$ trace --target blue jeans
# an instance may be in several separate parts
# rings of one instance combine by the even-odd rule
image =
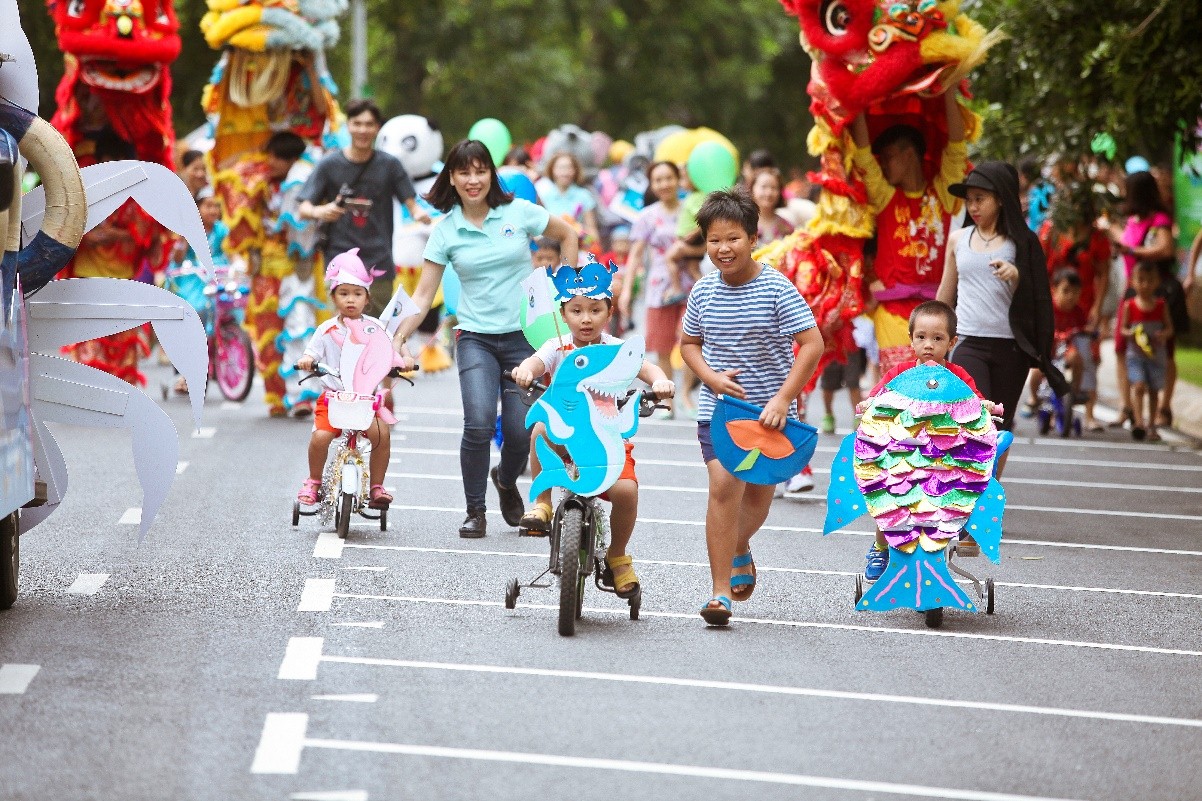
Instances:
[[[503,388],[517,389],[501,378],[502,371],[514,368],[535,352],[520,331],[503,334],[483,334],[460,330],[457,335],[456,356],[464,415],[464,430],[461,442],[461,472],[468,510],[486,509],[486,494],[491,457],[490,443],[495,432],[497,397],[501,397],[503,442],[499,471],[500,482],[505,486],[514,486],[529,458],[530,434],[525,424],[527,408],[516,394],[500,392]]]

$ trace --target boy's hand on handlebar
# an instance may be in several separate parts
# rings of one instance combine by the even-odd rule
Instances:
[[[656,399],[664,399],[673,398],[675,393],[675,385],[673,381],[665,379],[654,381],[651,388],[652,392],[656,397]]]
[[[306,372],[312,372],[316,364],[316,360],[312,356],[304,355],[296,362],[296,368],[301,371]]]
[[[519,365],[511,371],[513,381],[520,387],[524,389],[529,388],[535,379],[533,372],[529,369]]]
[[[707,386],[716,394],[722,394],[741,399],[746,399],[745,391],[737,381],[736,376],[742,371],[739,369],[730,369],[716,373]]]

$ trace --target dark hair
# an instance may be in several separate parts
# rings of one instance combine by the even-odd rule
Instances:
[[[373,100],[366,98],[358,98],[350,101],[344,109],[344,113],[347,120],[351,119],[358,116],[366,111],[370,113],[378,125],[383,125],[384,120],[383,115],[379,107]]]
[[[603,300],[607,306],[607,310],[612,311],[613,307],[613,302],[611,298],[608,297],[604,298],[588,298],[595,300]],[[566,306],[573,298],[568,298],[570,299],[560,302],[560,312],[561,316]]]
[[[1160,194],[1159,186],[1149,171],[1142,171],[1129,174],[1126,180],[1125,200],[1122,207],[1122,213],[1142,218],[1157,212],[1169,213]]]
[[[294,161],[298,159],[304,154],[306,147],[304,140],[296,134],[289,131],[277,131],[268,139],[263,148],[265,152],[277,158],[288,161]]]
[[[652,174],[658,167],[663,166],[669,168],[677,179],[679,181],[681,177],[681,171],[679,166],[673,162],[666,160],[654,161],[647,166],[646,171],[648,182],[647,188],[644,194],[644,207],[650,205],[658,200],[651,187],[650,182]]]
[[[899,143],[908,144],[916,153],[920,159],[925,156],[926,148],[926,142],[925,138],[920,130],[912,126],[904,124],[896,124],[885,129],[872,143],[872,152],[877,153],[889,146]]]
[[[184,152],[180,159],[182,167],[186,168],[196,161],[203,158],[204,154],[198,150],[189,150]]]
[[[1137,274],[1147,273],[1153,275],[1159,281],[1162,276],[1160,265],[1157,261],[1144,259],[1140,259],[1134,265],[1131,276],[1133,280]]]
[[[1066,282],[1069,286],[1078,288],[1082,287],[1082,282],[1079,273],[1074,269],[1069,267],[1059,269],[1052,275],[1051,287],[1058,287],[1062,284]]]
[[[757,170],[765,168],[773,168],[777,167],[777,162],[769,150],[763,148],[752,151],[749,155],[747,160],[748,164],[752,169]]]
[[[1036,183],[1041,179],[1042,175],[1040,164],[1034,157],[1028,156],[1021,159],[1017,165],[1017,169],[1021,176],[1031,183]]]
[[[760,176],[766,174],[775,178],[778,186],[778,195],[775,207],[782,208],[786,205],[783,193],[784,185],[784,180],[779,170],[774,167],[766,167],[755,170],[751,179],[747,187],[749,193],[753,193],[754,187]]]
[[[514,195],[508,192],[502,187],[491,154],[485,145],[478,140],[464,139],[453,146],[447,156],[444,165],[424,199],[441,212],[448,213],[457,205],[462,204],[459,195],[451,183],[451,176],[455,171],[467,169],[477,163],[487,168],[490,173],[490,184],[485,200],[490,209],[510,203],[514,200]]]
[[[525,166],[531,162],[532,158],[528,151],[522,146],[515,146],[509,150],[504,159],[504,164],[507,165],[513,164],[519,166]]]
[[[552,250],[557,254],[561,254],[561,245],[560,241],[550,237],[543,236],[535,239],[534,243],[537,250],[547,249]]]
[[[919,304],[912,312],[909,318],[908,327],[909,335],[913,335],[916,320],[922,316],[929,316],[942,317],[946,324],[949,336],[954,338],[957,334],[957,317],[953,308],[944,302],[936,300],[930,300]]]
[[[709,194],[697,213],[696,220],[703,236],[708,235],[708,229],[715,221],[724,220],[736,223],[742,226],[749,236],[756,236],[758,228],[759,214],[758,208],[745,189],[736,188],[731,190],[716,191]]]
[[[97,161],[107,161],[128,160],[136,158],[136,150],[133,144],[124,139],[111,129],[106,127],[96,137],[94,147],[94,156]]]

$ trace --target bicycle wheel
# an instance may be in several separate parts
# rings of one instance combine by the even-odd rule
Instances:
[[[336,530],[339,538],[346,539],[349,533],[349,529],[350,519],[353,512],[354,496],[350,494],[341,494],[339,515],[337,519]]]
[[[570,636],[574,634],[577,608],[583,593],[583,583],[581,574],[583,526],[582,513],[578,508],[569,508],[563,514],[559,535],[560,575],[559,574],[560,594],[558,632],[563,636]]]
[[[223,325],[215,332],[216,348],[215,375],[222,395],[228,400],[240,402],[247,398],[253,386],[254,370],[254,351],[249,335],[235,323],[230,322]]]
[[[8,609],[16,602],[18,588],[19,558],[19,538],[18,515],[14,512],[0,520],[0,610]]]

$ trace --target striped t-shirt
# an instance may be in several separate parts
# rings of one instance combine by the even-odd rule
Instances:
[[[702,339],[702,355],[707,365],[716,371],[742,368],[736,379],[745,391],[747,402],[762,406],[774,397],[785,381],[794,361],[793,340],[795,335],[816,325],[812,312],[795,287],[779,272],[764,264],[760,275],[742,286],[727,285],[718,271],[705,275],[693,288],[688,299],[683,324],[684,334]],[[708,387],[702,386],[697,420],[703,422],[711,419],[716,397]],[[790,406],[789,416],[797,417],[795,400]]]

